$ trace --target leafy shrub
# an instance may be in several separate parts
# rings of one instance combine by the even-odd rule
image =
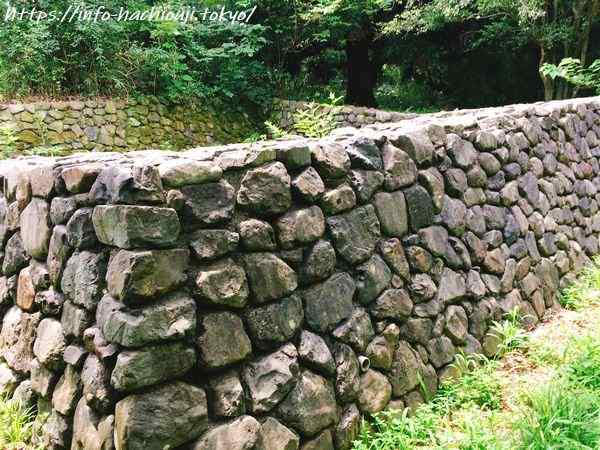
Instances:
[[[495,338],[498,342],[498,348],[496,356],[501,357],[512,351],[526,348],[528,343],[528,336],[522,327],[520,322],[522,318],[517,307],[510,312],[508,313],[507,318],[500,322],[496,321],[493,322],[488,334]]]
[[[596,94],[600,94],[600,59],[594,60],[588,67],[584,67],[579,59],[575,58],[565,58],[557,65],[548,63],[541,66],[540,71],[541,74],[549,77],[553,80],[558,79],[563,79],[577,87],[592,89]]]
[[[269,79],[262,63],[255,57],[265,44],[264,28],[260,25],[220,22],[202,22],[86,21],[65,22],[42,20],[17,20],[3,22],[0,32],[0,94],[7,96],[57,96],[62,95],[123,96],[135,93],[156,95],[175,102],[184,102],[192,99],[235,100],[236,105],[242,102],[262,103],[270,97]],[[138,0],[93,0],[85,3],[88,8],[103,7],[117,12],[121,6],[131,11],[149,8],[155,3]],[[65,10],[74,3],[69,0],[39,0],[35,6],[40,11]],[[170,0],[154,6],[170,6],[175,9],[186,5],[198,6],[196,2]],[[236,9],[247,8],[249,3],[242,0],[231,0],[227,6]],[[7,5],[1,4],[0,13],[4,17]]]
[[[377,103],[379,108],[393,110],[411,112],[430,112],[439,111],[442,107],[438,98],[434,90],[424,82],[420,82],[413,79],[407,78],[404,74],[404,68],[400,66],[386,65],[383,68],[382,81],[377,88],[375,93]]]
[[[342,97],[336,97],[334,93],[330,91],[329,102],[322,104],[318,104],[312,103],[294,113],[293,118],[293,129],[303,136],[314,138],[320,138],[325,136],[332,132],[336,126],[335,112],[334,107],[338,105],[341,101]]]

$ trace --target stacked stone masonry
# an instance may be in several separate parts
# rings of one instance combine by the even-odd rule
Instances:
[[[253,126],[245,114],[218,112],[207,107],[171,105],[155,97],[147,96],[138,98],[120,99],[94,99],[65,101],[0,104],[0,127],[9,129],[16,149],[35,152],[37,147],[48,147],[56,151],[124,151],[145,148],[178,149],[211,144],[236,142],[247,136]]]
[[[379,110],[374,108],[358,107],[349,105],[337,106],[319,105],[322,112],[326,112],[331,111],[336,125],[340,127],[352,126],[357,128],[378,123],[388,123],[397,122],[418,117],[418,114],[412,113],[405,113]],[[271,113],[272,119],[277,126],[285,130],[293,131],[294,115],[298,112],[314,106],[314,103],[281,99],[274,102]]]
[[[488,332],[491,322],[517,307],[531,327],[557,304],[556,294],[600,249],[600,100],[593,98],[420,118],[393,124],[338,130],[326,139],[269,142],[197,149],[181,153],[155,151],[87,154],[58,158],[27,158],[5,161],[0,166],[3,187],[0,208],[1,277],[0,388],[50,414],[43,431],[43,449],[126,450],[349,449],[359,430],[361,418],[388,408],[414,407],[435,391],[441,379],[452,375],[451,364],[456,352],[495,354],[497,342]]]

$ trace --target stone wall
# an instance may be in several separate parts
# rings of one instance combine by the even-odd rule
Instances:
[[[379,123],[389,123],[396,122],[417,117],[419,115],[412,113],[404,113],[380,110],[372,108],[360,107],[347,105],[343,106],[334,106],[320,105],[320,111],[332,111],[337,127],[353,127],[360,128],[364,126]],[[275,125],[287,131],[293,131],[294,114],[315,104],[313,103],[289,100],[279,100],[273,103],[273,110],[271,115],[271,119]]]
[[[467,112],[339,131],[322,140],[281,141],[198,149],[180,153],[154,151],[73,155],[60,159],[27,158],[0,163],[3,190],[0,213],[2,327],[0,334],[0,381],[2,388],[50,413],[44,432],[44,449],[104,449],[348,449],[359,430],[361,417],[388,408],[415,407],[436,390],[440,379],[452,375],[451,363],[456,352],[495,354],[497,342],[487,331],[491,323],[517,307],[528,325],[534,326],[550,308],[557,308],[556,293],[599,251],[600,100],[578,100]]]
[[[237,142],[247,137],[254,128],[247,115],[213,110],[200,105],[171,106],[153,97],[143,97],[135,99],[97,99],[74,101],[18,103],[0,104],[0,127],[9,127],[14,130],[15,147],[21,151],[43,146],[66,151],[123,151],[144,148],[168,149],[172,150],[219,143]]]

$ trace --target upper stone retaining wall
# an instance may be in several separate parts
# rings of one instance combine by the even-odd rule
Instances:
[[[242,114],[218,112],[197,106],[173,106],[162,103],[154,97],[144,97],[136,99],[100,99],[73,101],[0,104],[0,126],[14,129],[15,145],[18,150],[27,150],[40,146],[49,146],[68,151],[121,151],[144,148],[178,149],[210,144],[236,142],[246,137],[252,128],[247,117]]]
[[[417,117],[419,115],[412,113],[403,113],[379,110],[372,108],[359,107],[347,105],[343,106],[335,106],[319,105],[321,111],[332,111],[337,127],[345,127],[349,126],[359,128],[368,125],[379,123],[389,123],[396,122]],[[286,100],[277,100],[273,106],[272,119],[277,126],[285,130],[290,130],[294,122],[294,114],[310,106],[314,106],[314,103]]]
[[[413,407],[424,400],[422,387],[433,394],[441,378],[453,375],[450,365],[457,350],[495,354],[497,341],[487,333],[491,322],[517,307],[532,326],[556,303],[557,292],[599,251],[600,102],[597,98],[420,117],[400,123],[339,130],[326,139],[267,142],[169,153],[155,151],[74,155],[60,159],[28,158],[0,163],[3,194],[0,207],[2,329],[0,333],[1,387],[51,413],[43,432],[46,449],[284,449],[348,449],[359,429],[361,415],[392,408]]]

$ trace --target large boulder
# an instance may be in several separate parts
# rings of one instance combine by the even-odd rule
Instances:
[[[291,191],[290,186],[291,180],[284,165],[278,161],[265,166],[254,169],[247,172],[241,182],[241,185],[237,195],[237,200],[238,204],[249,209],[258,214],[268,216],[279,214],[288,210],[291,205]]]
[[[194,349],[180,342],[174,342],[144,347],[139,350],[128,350],[121,352],[118,356],[115,367],[111,376],[111,383],[116,390],[127,392],[156,384],[168,380],[176,378],[184,374],[196,364],[196,354]]]
[[[283,248],[291,248],[297,245],[303,245],[317,240],[325,233],[325,221],[322,210],[317,206],[313,206],[308,208],[300,209],[290,212],[279,218],[276,223],[279,241]]]
[[[338,253],[348,262],[352,264],[363,262],[371,256],[375,248],[380,236],[380,225],[373,206],[369,205],[357,208],[347,213],[340,215],[327,218],[327,224],[333,240],[334,245]]]
[[[8,241],[4,249],[4,256],[2,264],[2,271],[6,276],[10,276],[18,272],[19,270],[27,265],[29,258],[22,239],[20,233],[15,233]]]
[[[373,301],[384,289],[388,287],[392,277],[391,271],[381,257],[376,254],[368,260],[356,268],[357,272],[356,276],[357,280],[357,298],[360,303],[367,304]]]
[[[66,297],[74,303],[89,310],[93,310],[100,299],[104,285],[104,279],[106,271],[106,254],[102,253],[94,253],[87,251],[83,251],[74,253],[67,262],[61,281],[61,288]]]
[[[180,227],[179,221],[176,211],[172,209],[147,206],[111,205],[109,206],[95,206],[92,217],[94,228],[99,241],[105,244],[127,249],[139,247],[160,247],[172,245],[176,242],[179,235]]]
[[[262,424],[259,433],[255,448],[255,450],[298,450],[299,446],[299,436],[272,417],[268,417]]]
[[[394,237],[401,237],[408,232],[408,218],[406,208],[406,204],[403,193],[399,191],[391,193],[380,192],[375,195],[373,201],[382,230],[386,235]]]
[[[280,402],[284,399],[296,383],[299,370],[296,348],[291,344],[287,344],[275,352],[260,358],[245,365],[242,376],[248,389],[251,411],[258,414],[267,412],[271,410]]]
[[[356,288],[355,284],[351,276],[347,273],[339,273],[333,275],[325,281],[313,286],[305,291],[303,295],[305,303],[305,316],[308,323],[311,328],[318,332],[324,332],[329,331],[335,327],[338,323],[352,315],[353,307],[352,301]],[[336,299],[336,301],[331,301],[331,299]]]
[[[226,258],[207,266],[203,267],[198,271],[195,282],[196,286],[195,292],[201,300],[214,305],[241,308],[245,306],[249,295],[248,283],[244,269],[230,258]]]
[[[240,238],[239,234],[225,230],[198,230],[190,235],[190,246],[194,253],[195,257],[201,261],[206,261],[215,259],[225,255],[235,250],[239,243]]]
[[[220,180],[223,170],[217,165],[211,162],[201,161],[196,161],[192,159],[177,158],[164,162],[158,166],[158,171],[164,185],[170,187],[178,187],[195,184],[200,184]]]
[[[69,416],[74,411],[81,394],[82,387],[81,382],[81,377],[77,369],[72,366],[67,366],[64,373],[60,378],[54,390],[52,397],[52,408],[64,416]]]
[[[203,366],[208,369],[218,369],[241,361],[251,354],[252,348],[250,340],[245,331],[241,319],[236,315],[226,312],[214,312],[206,315],[200,319],[200,332],[197,342],[200,355],[200,361]]]
[[[115,447],[119,449],[140,450],[163,450],[167,448],[175,448],[201,435],[208,427],[207,402],[205,392],[200,388],[178,381],[156,387],[142,393],[128,396],[117,403],[115,411]]]
[[[225,222],[232,218],[235,205],[235,190],[227,181],[221,180],[222,181],[193,185],[185,186],[180,189],[184,199],[182,211],[182,216],[185,228],[194,228],[198,225],[210,225]]]
[[[96,314],[96,320],[107,341],[117,343],[126,347],[140,347],[147,344],[170,340],[181,339],[195,335],[196,325],[196,305],[193,299],[182,292],[174,292],[165,296],[156,302],[141,308],[128,308],[122,303],[107,295],[100,301]]]
[[[21,214],[20,221],[21,235],[24,247],[28,254],[34,258],[44,260],[47,254],[49,242],[51,234],[49,207],[48,203],[38,198],[33,198]]]
[[[185,272],[189,257],[189,250],[183,249],[136,251],[121,250],[110,258],[106,277],[109,293],[114,297],[127,303],[151,299],[161,295],[173,289],[185,281],[186,277]]]
[[[370,369],[360,377],[360,386],[358,398],[358,403],[361,410],[362,411],[369,414],[373,414],[382,411],[387,405],[391,397],[392,391],[392,387],[386,376],[379,372],[371,369]]]
[[[73,434],[71,446],[71,450],[114,450],[113,436],[114,428],[114,416],[110,415],[105,417],[98,415],[87,403],[84,397],[79,400],[75,410],[73,422]]]
[[[298,296],[294,295],[274,303],[248,310],[245,317],[248,328],[253,341],[259,348],[267,349],[288,341],[296,334],[302,324],[304,316],[302,301]]]
[[[432,198],[424,187],[417,185],[409,188],[404,191],[404,195],[406,200],[408,211],[410,228],[413,232],[417,232],[422,228],[429,226],[433,223],[434,213],[435,213]]]
[[[39,324],[37,331],[37,336],[33,348],[33,352],[40,363],[50,368],[59,368],[63,363],[63,353],[66,347],[66,341],[61,322],[55,319],[49,318],[44,318]]]
[[[297,286],[297,276],[293,269],[288,266],[285,262],[276,256],[270,253],[252,253],[244,256],[243,259],[251,290],[253,294],[253,300],[258,303],[262,303],[280,298],[289,294],[295,290]]]
[[[254,449],[261,426],[259,422],[251,416],[246,415],[238,418],[231,422],[214,427],[191,446],[191,450],[250,450]]]
[[[217,417],[236,417],[245,413],[246,409],[245,393],[239,377],[235,369],[224,373],[219,373],[209,380],[207,385],[208,403],[212,413]]]
[[[23,312],[18,306],[14,306],[6,312],[2,321],[2,331],[0,334],[0,356],[2,356],[10,368],[22,373],[28,373],[32,362],[34,358],[33,349],[37,328],[41,318],[40,313],[30,314]]]
[[[302,373],[298,381],[290,393],[278,407],[277,412],[284,423],[296,429],[304,436],[311,436],[336,422],[337,418],[337,414],[335,396],[332,387],[326,379],[305,369]]]
[[[298,350],[299,357],[303,364],[313,369],[328,375],[332,375],[335,371],[335,363],[332,355],[324,339],[318,335],[306,330],[301,332]]]
[[[390,381],[392,385],[393,393],[394,397],[402,396],[418,386],[421,364],[419,357],[411,347],[405,341],[400,341],[395,353],[390,374]]]
[[[383,145],[382,151],[383,161],[383,166],[386,173],[385,186],[387,190],[394,190],[414,183],[417,177],[417,168],[415,163],[406,152],[388,142]]]

